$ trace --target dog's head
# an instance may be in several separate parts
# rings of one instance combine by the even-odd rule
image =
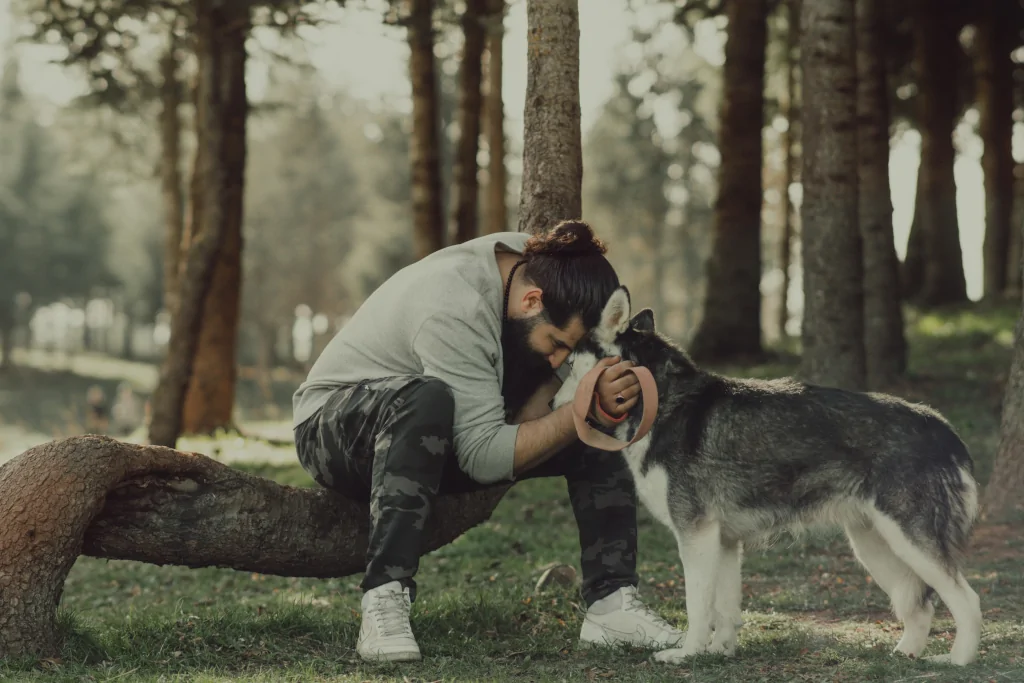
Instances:
[[[630,360],[639,365],[644,364],[641,359],[646,342],[656,336],[653,310],[646,308],[630,318],[630,296],[626,286],[621,286],[613,292],[603,309],[599,324],[578,344],[570,359],[572,371],[555,397],[554,408],[571,401],[581,378],[603,358],[617,356],[624,360]]]

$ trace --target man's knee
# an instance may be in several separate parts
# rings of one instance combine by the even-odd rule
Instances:
[[[432,490],[436,490],[444,467],[453,453],[454,400],[450,388],[443,382],[433,378],[416,378],[401,388],[394,405],[392,419],[377,438],[375,476],[386,474],[406,478],[422,483]]]
[[[454,420],[454,398],[451,388],[442,380],[432,377],[421,377],[410,382],[401,392],[403,400],[403,409],[420,416],[420,421],[424,421],[444,425],[450,428]]]

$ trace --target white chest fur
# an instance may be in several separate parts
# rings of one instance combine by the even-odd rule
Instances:
[[[642,473],[641,469],[650,441],[650,434],[636,443],[624,449],[622,453],[632,473],[639,499],[652,516],[667,527],[673,528],[668,499],[668,478],[665,469],[659,465],[653,465],[647,469],[646,473]]]

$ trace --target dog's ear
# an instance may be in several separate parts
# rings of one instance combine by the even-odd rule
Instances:
[[[630,298],[628,290],[625,286],[620,286],[613,293],[604,307],[599,328],[603,340],[609,342],[614,341],[615,336],[625,331],[629,325],[630,307]]]
[[[655,323],[653,310],[649,308],[644,308],[634,316],[630,322],[630,327],[635,330],[642,332],[647,332],[651,333],[655,332]]]

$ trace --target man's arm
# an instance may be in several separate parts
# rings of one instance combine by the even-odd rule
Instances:
[[[562,411],[565,415],[557,415],[558,411],[552,411],[549,405],[563,382],[556,375],[538,388],[515,418],[514,422],[520,425],[516,440],[514,466],[514,472],[516,476],[540,464],[571,443],[577,436],[570,412]]]
[[[521,424],[518,431],[515,446],[514,473],[518,475],[544,462],[577,439],[577,435],[571,412],[572,404],[566,404],[544,416]]]
[[[537,390],[520,413],[525,419],[521,424],[516,440],[514,473],[518,475],[542,463],[578,438],[572,415],[572,402],[552,412],[548,406],[562,384],[562,379],[555,377]],[[615,406],[609,410],[589,411],[595,421],[609,434],[617,424],[607,418],[617,418],[629,411],[636,403],[639,392],[638,382],[634,376],[625,371],[634,364],[617,357],[601,359],[598,364],[608,368],[598,380],[597,393],[613,396],[621,392],[626,400],[621,404],[610,403]]]
[[[552,412],[550,404],[562,384],[562,380],[555,376],[540,386],[528,400],[523,407],[512,419],[512,424],[521,424],[525,422],[535,420],[545,416]]]
[[[487,483],[513,479],[517,474],[545,460],[577,438],[569,406],[545,415],[533,405],[534,397],[527,403],[538,418],[515,425],[506,424],[503,399],[497,379],[491,341],[462,319],[446,314],[438,314],[425,321],[413,343],[414,348],[421,361],[424,374],[442,379],[452,391],[455,404],[454,446],[461,468],[476,481]]]

